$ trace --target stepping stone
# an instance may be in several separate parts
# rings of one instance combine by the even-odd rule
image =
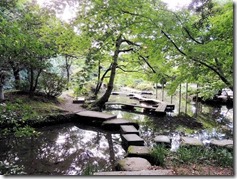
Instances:
[[[170,137],[163,135],[159,135],[155,137],[154,140],[156,143],[156,144],[161,145],[165,145],[167,147],[171,147],[171,141]]]
[[[119,92],[112,92],[111,95],[119,95],[121,93]]]
[[[148,168],[151,167],[150,161],[149,163],[146,159],[137,157],[128,157],[120,160],[119,160],[115,168],[117,169],[115,170],[122,171],[137,171],[150,169]]]
[[[125,176],[123,175],[132,176],[137,175],[141,176],[145,176],[149,175],[153,176],[164,175],[174,175],[172,170],[164,169],[160,170],[149,170],[133,171],[119,171],[103,172],[97,172],[92,175],[105,175],[109,176],[112,175],[116,175]]]
[[[139,136],[140,135],[138,130],[132,125],[122,125],[121,124],[120,129],[121,134],[137,134]]]
[[[202,144],[201,140],[197,139],[198,138],[186,137],[181,137],[181,146],[203,146],[203,142]]]
[[[210,146],[213,147],[222,147],[226,148],[233,149],[233,140],[226,139],[224,140],[220,140],[212,139],[210,142]]]
[[[153,92],[151,91],[142,91],[141,94],[142,95],[146,94],[147,95],[153,95]]]
[[[122,141],[122,145],[125,150],[127,150],[130,145],[139,146],[144,146],[144,140],[142,138],[135,134],[123,134],[121,135]]]
[[[156,108],[155,112],[165,112],[167,105],[168,104],[163,103],[159,103],[157,108]]]
[[[85,98],[83,97],[78,97],[77,99],[73,100],[73,103],[77,104],[81,104],[85,102]]]
[[[102,127],[106,129],[116,130],[120,130],[120,126],[123,125],[132,125],[137,129],[139,129],[139,125],[136,123],[125,119],[119,118],[115,118],[117,119],[113,119],[105,121],[102,123]]]
[[[128,157],[139,157],[147,159],[150,162],[152,162],[151,153],[151,148],[150,148],[146,146],[133,146],[131,144],[128,148],[126,157],[127,156]]]
[[[94,111],[82,111],[75,114],[78,116],[78,120],[77,118],[76,122],[89,123],[100,123],[100,124],[105,121],[108,120],[118,117],[115,115],[113,115],[105,113]]]

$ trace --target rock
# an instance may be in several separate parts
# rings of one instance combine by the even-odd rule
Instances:
[[[150,167],[151,167],[150,161],[149,163],[146,159],[137,157],[128,157],[123,159],[122,159],[117,163],[116,168],[119,171],[135,171],[146,170]]]
[[[113,119],[105,121],[102,123],[102,127],[107,129],[116,130],[114,129],[119,130],[121,125],[132,125],[137,129],[139,129],[139,125],[136,123],[125,119],[119,118],[115,118],[117,119]]]
[[[122,134],[121,136],[122,140],[122,144],[124,149],[127,150],[130,145],[140,146],[144,146],[144,140],[142,138],[135,134]]]
[[[210,143],[210,146],[213,147],[222,147],[226,148],[233,149],[233,140],[226,139],[224,140],[220,140],[212,139]]]
[[[107,176],[114,175],[118,175],[122,176],[124,175],[131,176],[136,175],[145,176],[149,175],[153,176],[164,175],[173,175],[173,171],[171,170],[161,169],[163,170],[149,170],[133,171],[119,171],[103,172],[98,172],[93,174],[96,175],[104,175],[102,176],[107,175]]]
[[[127,152],[127,157],[139,157],[147,159],[150,162],[152,162],[151,153],[150,155],[151,149],[149,147],[145,146],[129,146]]]
[[[198,138],[186,137],[181,137],[181,146],[203,146],[203,142],[202,144],[201,140],[197,139]]]
[[[161,145],[165,145],[167,147],[171,147],[171,141],[170,137],[163,135],[159,135],[155,137],[154,140],[156,143],[156,144]]]
[[[139,136],[140,135],[138,130],[132,125],[122,125],[121,124],[120,129],[121,134],[137,134]]]

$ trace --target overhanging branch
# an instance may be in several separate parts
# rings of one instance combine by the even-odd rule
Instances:
[[[176,44],[169,36],[170,35],[166,34],[163,30],[161,30],[161,34],[162,32],[166,37],[175,47],[182,55],[187,56]]]

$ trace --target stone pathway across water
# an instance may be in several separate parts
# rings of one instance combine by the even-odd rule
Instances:
[[[125,158],[117,162],[116,169],[119,171],[103,172],[98,172],[93,175],[145,175],[143,176],[150,175],[156,176],[161,175],[174,175],[172,170],[166,170],[162,169],[156,170],[148,170],[152,166],[151,163],[152,159],[150,154],[151,148],[144,146],[145,144],[144,140],[140,137],[139,126],[137,123],[124,119],[117,118],[117,115],[110,115],[105,113],[92,111],[88,111],[82,108],[76,103],[72,104],[73,98],[68,99],[64,94],[63,96],[67,99],[65,104],[61,107],[71,112],[74,112],[80,118],[77,120],[86,119],[85,121],[99,121],[102,128],[113,130],[120,130],[122,140],[122,144],[127,152]],[[179,140],[181,146],[201,146],[203,145],[202,141],[196,138],[186,137],[181,136]],[[220,147],[233,148],[233,140],[219,140],[213,139],[209,142],[211,147]],[[171,149],[172,139],[168,136],[163,135],[159,135],[154,138],[154,142],[158,145],[160,144],[164,144]]]

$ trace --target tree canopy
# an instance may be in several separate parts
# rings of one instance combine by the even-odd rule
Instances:
[[[84,76],[88,81],[92,74],[97,74],[97,91],[107,75],[109,76],[107,92],[102,103],[106,102],[112,90],[117,72],[134,72],[141,73],[141,78],[145,77],[153,82],[165,81],[169,83],[168,89],[171,95],[181,83],[198,83],[206,94],[214,94],[217,90],[227,87],[233,90],[233,2],[229,1],[220,2],[213,0],[193,0],[188,8],[174,11],[169,10],[166,4],[161,1],[147,0],[79,0],[64,0],[60,6],[58,0],[50,1],[43,8],[38,5],[36,1],[2,0],[0,6],[0,58],[0,71],[8,71],[14,76],[15,88],[22,86],[23,76],[21,72],[25,72],[29,91],[34,92],[39,88],[38,81],[42,74],[50,68],[50,59],[61,56],[65,57],[65,66],[69,76],[69,69],[72,59],[76,63],[83,60],[85,64],[81,66]],[[66,6],[73,6],[77,13],[68,23],[57,17],[57,13],[62,13]]]

